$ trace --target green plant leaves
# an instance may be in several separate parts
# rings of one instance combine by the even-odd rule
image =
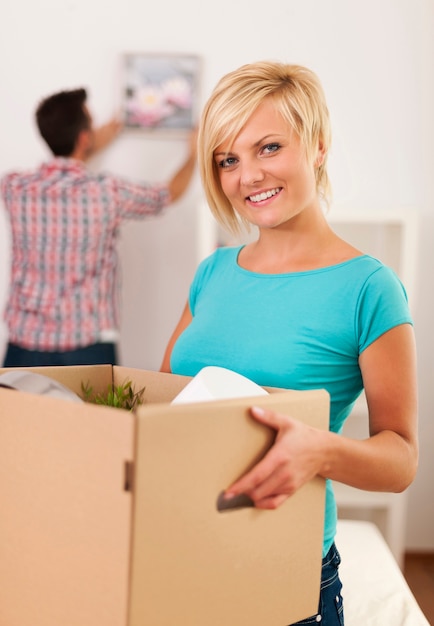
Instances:
[[[109,384],[106,393],[94,393],[93,388],[88,381],[85,385],[82,381],[81,386],[83,397],[86,402],[133,411],[138,406],[143,403],[143,396],[145,387],[135,392],[131,381],[126,381],[120,385]]]

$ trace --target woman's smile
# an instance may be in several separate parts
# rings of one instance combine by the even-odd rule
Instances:
[[[253,203],[256,204],[260,203],[273,197],[280,193],[282,189],[282,187],[278,187],[266,191],[262,191],[255,194],[247,197],[247,201],[248,200]]]

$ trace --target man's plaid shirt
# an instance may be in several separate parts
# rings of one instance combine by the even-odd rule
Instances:
[[[12,236],[12,268],[9,298],[5,314],[10,342],[31,350],[52,351],[70,350],[97,342],[102,331],[117,329],[119,325],[116,239],[122,220],[156,215],[170,202],[169,191],[166,185],[137,184],[106,174],[94,174],[88,171],[83,163],[74,159],[57,157],[32,172],[7,174],[1,181],[1,194],[10,219]]]

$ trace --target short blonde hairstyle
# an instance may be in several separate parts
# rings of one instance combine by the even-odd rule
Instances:
[[[239,218],[221,188],[218,168],[214,158],[214,150],[225,141],[233,142],[252,114],[265,98],[272,98],[277,109],[298,135],[306,151],[307,157],[314,163],[320,144],[324,152],[324,158],[316,169],[316,181],[317,191],[321,199],[328,205],[331,197],[331,190],[327,169],[327,157],[331,142],[331,132],[329,114],[321,84],[316,75],[306,67],[270,61],[263,61],[245,65],[223,76],[217,84],[204,107],[199,126],[198,139],[198,157],[200,172],[206,196],[212,212],[217,220],[230,231],[235,233],[239,232]]]

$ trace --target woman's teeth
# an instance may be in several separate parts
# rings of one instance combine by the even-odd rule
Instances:
[[[251,196],[249,196],[249,200],[252,202],[259,202],[267,199],[270,198],[278,193],[282,189],[280,188],[276,188],[265,192],[263,192],[259,194]]]

